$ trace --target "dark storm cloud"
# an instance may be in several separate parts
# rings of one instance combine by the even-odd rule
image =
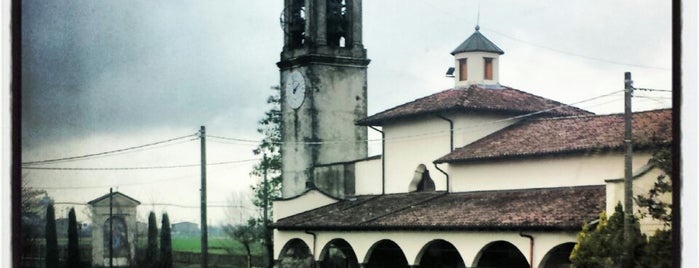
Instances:
[[[248,120],[237,124],[254,130],[256,120],[261,114],[258,108],[270,91],[266,90],[277,78],[273,62],[278,49],[276,43],[261,57],[247,51],[261,46],[247,43],[241,35],[254,36],[249,31],[227,19],[236,7],[232,4],[217,2],[218,8],[208,7],[197,2],[125,1],[23,1],[22,74],[23,145],[31,147],[45,142],[109,132],[123,132],[161,127],[182,127],[195,129],[219,116],[235,114]],[[265,58],[266,70],[249,65],[256,59]],[[236,45],[247,45],[243,49]]]

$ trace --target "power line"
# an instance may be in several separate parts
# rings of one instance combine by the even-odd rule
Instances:
[[[200,167],[202,164],[186,164],[184,165],[155,166],[137,167],[97,167],[93,168],[87,167],[22,167],[22,169],[35,170],[55,170],[88,171],[100,171],[135,170],[140,170],[163,169],[185,168],[194,167]],[[208,163],[207,166],[211,166],[233,164],[243,163],[248,162],[257,161],[260,159],[256,158],[254,159],[250,159],[231,161],[218,162],[212,163]]]
[[[187,208],[198,209],[201,207],[197,205],[188,205],[169,203],[141,203],[142,206],[165,206],[170,207]],[[244,209],[253,210],[255,209],[248,206],[236,205],[207,205],[207,207],[218,208],[237,208]],[[57,201],[52,204],[63,205],[74,205],[85,206],[89,205],[85,202],[65,201],[59,202]]]
[[[487,27],[482,27],[494,33],[510,39],[536,47],[544,49],[549,50],[562,54],[583,58],[590,60],[598,61],[612,64],[643,68],[669,71],[672,69],[668,68],[660,67],[644,65],[628,63],[614,61],[585,55],[570,52],[558,49],[552,47],[544,46],[540,45],[510,36]]]
[[[166,181],[175,181],[187,179],[191,179],[197,176],[199,174],[191,174],[189,175],[160,179],[146,182],[126,183],[103,185],[88,186],[62,187],[43,187],[35,186],[35,188],[46,190],[73,190],[94,189],[114,187],[127,187],[132,186],[152,184],[161,182]]]
[[[62,161],[72,160],[118,153],[162,144],[189,137],[195,136],[199,133],[184,136],[138,146],[135,146],[117,150],[78,156],[55,159],[27,162],[22,163],[23,169],[34,170],[70,170],[74,171],[85,170],[91,170],[95,171],[102,170],[108,170],[112,171],[119,170],[138,170],[167,169],[196,167],[200,166],[200,164],[173,165],[165,166],[127,167],[98,167],[94,168],[86,167],[29,167],[24,165],[34,165],[44,163],[52,163]],[[454,129],[454,131],[459,131],[481,127],[496,123],[525,118],[529,117],[561,108],[595,100],[613,95],[624,91],[619,90],[610,93],[594,97],[569,104],[561,104],[557,106],[521,115],[506,118],[469,126],[464,128]],[[275,144],[307,144],[311,145],[349,143],[388,141],[388,139],[382,139],[357,140],[340,140],[312,142],[271,142]],[[258,143],[262,140],[255,140],[227,137],[212,135],[206,135],[206,137],[228,141],[251,143]],[[403,140],[418,137],[440,134],[452,130],[441,130],[432,132],[396,138],[390,140]],[[258,161],[261,159],[249,159],[245,160],[230,161],[207,164],[209,166],[239,163],[254,161]]]
[[[118,153],[142,148],[170,142],[182,139],[196,135],[197,134],[192,134],[184,136],[170,139],[136,146],[115,150],[97,153],[82,155],[78,156],[68,157],[53,159],[34,161],[27,162],[23,162],[22,165],[30,165],[50,163],[69,160],[81,159],[110,154]]]
[[[664,92],[672,92],[672,90],[657,89],[641,88],[634,88],[634,90],[647,91]]]
[[[530,117],[536,115],[552,111],[561,108],[575,105],[596,100],[614,95],[623,92],[623,90],[617,90],[612,92],[568,104],[561,104],[554,107],[525,114],[477,124],[470,125],[467,127],[455,129],[453,131],[458,131],[479,128],[487,125]],[[305,144],[312,145],[331,144],[354,143],[370,142],[389,141],[403,140],[420,137],[442,134],[451,131],[449,130],[436,130],[436,131],[413,135],[387,139],[377,138],[379,139],[355,140],[333,140],[314,142],[273,142],[271,143],[281,145],[286,144]],[[254,141],[254,140],[217,136],[207,135],[207,137],[211,137],[223,140],[245,142],[261,142],[261,140]]]

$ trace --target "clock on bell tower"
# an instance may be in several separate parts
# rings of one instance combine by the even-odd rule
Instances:
[[[301,194],[309,185],[328,185],[322,181],[336,179],[328,176],[316,178],[313,171],[316,166],[362,159],[367,156],[367,131],[365,127],[355,125],[355,121],[367,117],[367,67],[369,63],[362,42],[362,0],[284,0],[284,8],[280,20],[284,35],[284,45],[278,65],[280,71],[282,126],[282,195],[286,198]]]

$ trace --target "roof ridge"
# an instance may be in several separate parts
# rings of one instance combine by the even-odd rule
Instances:
[[[513,189],[489,190],[470,191],[462,192],[451,192],[448,194],[464,194],[485,193],[494,193],[521,192],[533,191],[544,190],[558,190],[581,189],[591,189],[605,187],[607,186],[604,184],[600,184],[598,185],[582,185],[568,186],[548,187],[526,188]]]
[[[533,96],[534,96],[545,101],[546,102],[550,102],[554,103],[557,107],[553,109],[552,110],[552,111],[560,108],[572,108],[577,110],[581,112],[589,113],[593,115],[594,115],[594,113],[578,107],[568,104],[564,103],[545,97],[525,91],[515,88],[507,86],[502,85],[500,85],[504,87],[504,90],[511,90],[519,92],[523,94],[527,94]]]
[[[620,113],[600,114],[580,115],[560,116],[537,118],[537,119],[542,121],[547,120],[558,120],[571,119],[584,118],[601,117],[624,116],[624,112],[618,112]],[[667,110],[672,111],[672,108],[662,108],[658,109],[655,109],[642,111],[632,112],[632,115],[652,113],[665,111]]]
[[[376,216],[365,221],[360,222],[359,224],[363,224],[378,220],[379,219],[395,213],[400,212],[417,205],[423,204],[430,201],[446,196],[450,193],[448,192],[444,192],[440,194],[439,195],[422,200],[402,207],[384,214]]]

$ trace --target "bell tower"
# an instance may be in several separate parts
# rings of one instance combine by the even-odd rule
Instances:
[[[280,20],[284,35],[284,44],[280,60],[277,64],[280,70],[282,132],[282,194],[285,199],[299,194],[312,185],[329,185],[321,181],[337,179],[329,177],[318,178],[314,177],[314,170],[316,166],[361,159],[367,157],[367,131],[365,127],[355,125],[355,121],[367,117],[367,67],[369,63],[362,41],[362,0],[284,0],[284,8]],[[333,189],[333,191],[351,195],[352,189]]]

